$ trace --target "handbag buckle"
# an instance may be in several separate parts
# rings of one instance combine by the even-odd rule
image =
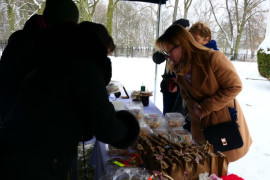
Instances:
[[[226,138],[221,138],[221,141],[223,145],[224,146],[228,145],[227,142]]]

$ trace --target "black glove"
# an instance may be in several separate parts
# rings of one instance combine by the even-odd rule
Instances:
[[[111,144],[113,146],[120,149],[129,147],[130,146],[135,143],[138,137],[140,131],[140,127],[138,121],[130,112],[123,110],[116,112],[116,118],[126,123],[127,127],[127,135],[121,140],[115,143]]]
[[[237,110],[234,108],[229,107],[228,110],[229,108],[229,112],[232,120],[237,120]]]

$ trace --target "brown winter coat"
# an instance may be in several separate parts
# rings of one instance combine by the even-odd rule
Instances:
[[[209,59],[202,59],[202,66],[191,62],[191,85],[183,76],[177,75],[178,82],[181,88],[181,93],[187,104],[191,121],[191,130],[192,136],[196,143],[204,142],[205,140],[201,128],[200,119],[193,112],[193,106],[196,101],[202,106],[203,110],[202,114],[204,115],[203,122],[203,126],[206,127],[231,120],[228,107],[234,107],[234,100],[242,89],[242,83],[232,63],[225,56],[222,52],[216,51],[209,51]],[[237,160],[244,156],[248,151],[252,143],[252,140],[241,108],[236,99],[236,104],[238,120],[240,127],[240,131],[244,144],[241,148],[225,152],[223,153],[228,156],[229,162],[232,162]]]

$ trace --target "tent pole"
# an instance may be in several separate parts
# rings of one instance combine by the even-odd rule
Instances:
[[[157,20],[158,18],[158,25],[157,36],[156,40],[160,35],[161,29],[161,0],[159,0],[158,11],[158,15]],[[154,87],[155,85],[154,90],[154,104],[156,104],[156,99],[157,83],[157,78],[158,70],[158,66],[156,63],[155,68],[155,80]]]

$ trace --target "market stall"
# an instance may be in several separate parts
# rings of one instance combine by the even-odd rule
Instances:
[[[109,145],[96,141],[89,162],[95,169],[95,180],[126,179],[155,179],[196,180],[210,180],[214,179],[219,180],[219,177],[227,177],[228,171],[228,159],[223,153],[219,152],[214,153],[212,145],[208,143],[202,144],[195,144],[192,139],[191,134],[187,131],[183,129],[184,117],[179,113],[168,113],[164,116],[160,110],[150,101],[144,105],[141,101],[140,96],[151,95],[149,92],[143,93],[140,91],[133,91],[127,94],[125,89],[119,94],[114,94],[121,91],[113,91],[109,97],[110,101],[114,104],[116,111],[124,109],[132,113],[136,117],[140,124],[141,130],[137,143],[126,149],[117,149]]]

